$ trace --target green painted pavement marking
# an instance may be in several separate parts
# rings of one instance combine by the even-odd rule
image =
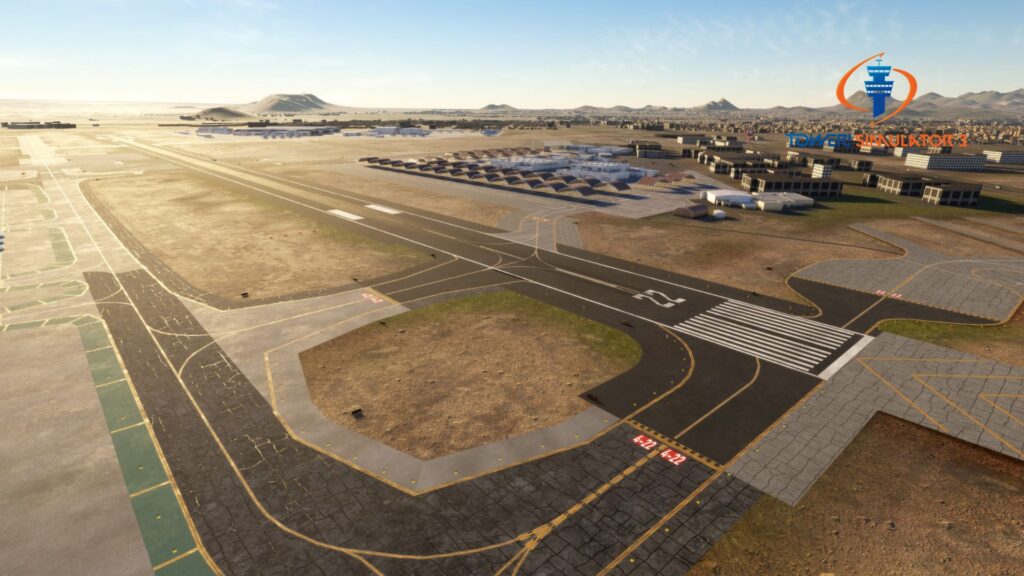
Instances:
[[[167,477],[150,437],[148,428],[143,426],[126,429],[111,436],[113,441],[129,493],[133,494],[147,488],[167,481]]]
[[[46,326],[65,324],[67,324],[72,322],[77,318],[72,316],[73,317],[61,317],[51,318],[46,321]]]
[[[207,564],[205,559],[198,550],[189,555],[178,560],[156,571],[156,575],[161,576],[199,576],[214,575],[215,573]]]
[[[98,385],[107,383],[124,378],[124,375],[122,371],[117,358],[112,348],[103,348],[105,349],[94,350],[86,353],[87,358],[92,375],[94,383]]]
[[[49,234],[53,251],[58,265],[64,265],[74,261],[74,252],[71,247],[63,230],[59,228],[50,228]]]
[[[96,323],[87,325],[80,326],[79,331],[84,349],[88,351],[111,346],[110,345],[109,339],[106,331],[101,323]]]
[[[142,422],[142,418],[129,385],[125,380],[119,383],[97,389],[101,405],[106,418],[108,427],[111,432]]]
[[[142,536],[150,558],[151,564],[155,566],[164,563],[195,547],[195,543],[171,485],[169,484],[132,497],[132,503]]]

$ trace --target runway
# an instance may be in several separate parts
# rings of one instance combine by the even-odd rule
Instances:
[[[757,492],[724,470],[871,337],[855,330],[806,318],[816,310],[558,245],[509,240],[499,231],[363,197],[341,189],[327,189],[141,142],[120,140],[127,147],[230,182],[281,206],[376,238],[405,243],[433,256],[429,263],[389,278],[350,280],[413,308],[443,297],[499,287],[522,293],[627,332],[642,345],[643,357],[635,368],[586,392],[582,398],[620,419],[585,444],[481,476],[453,481],[422,493],[397,487],[383,472],[355,467],[291,436],[271,406],[162,280],[160,268],[87,272],[86,281],[146,409],[211,567],[225,574],[258,570],[359,574],[600,574],[624,571],[627,556],[649,539],[652,529],[675,517],[686,517],[690,533],[671,536],[661,546],[679,548],[665,566],[677,571],[691,564],[757,498]],[[697,499],[714,507],[694,510]],[[539,232],[542,221],[525,221]],[[144,248],[131,246],[139,259]]]

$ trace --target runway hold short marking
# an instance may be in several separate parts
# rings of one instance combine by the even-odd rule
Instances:
[[[661,458],[677,466],[681,464],[686,461],[686,457],[680,453],[674,450],[667,449],[660,453]]]
[[[658,445],[656,441],[644,435],[638,435],[633,439],[633,443],[637,445],[646,450],[650,450]]]
[[[354,221],[364,219],[361,216],[340,210],[336,209],[328,210],[329,213],[339,217]]]
[[[388,214],[393,215],[399,214],[402,212],[397,210],[384,206],[373,204],[369,204],[365,207]]]

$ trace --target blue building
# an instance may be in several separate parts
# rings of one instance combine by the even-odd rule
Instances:
[[[865,80],[865,88],[867,95],[871,97],[873,102],[873,117],[877,118],[885,113],[885,108],[886,98],[891,95],[894,83],[887,79],[891,72],[892,67],[881,65],[881,59],[876,59],[876,65],[867,67],[867,71],[871,76],[870,80]]]

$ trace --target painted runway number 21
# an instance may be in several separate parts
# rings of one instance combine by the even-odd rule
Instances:
[[[666,308],[671,308],[677,304],[685,302],[685,298],[671,298],[662,292],[650,289],[640,293],[638,293],[633,296],[634,299],[643,300],[648,300],[661,307]]]

